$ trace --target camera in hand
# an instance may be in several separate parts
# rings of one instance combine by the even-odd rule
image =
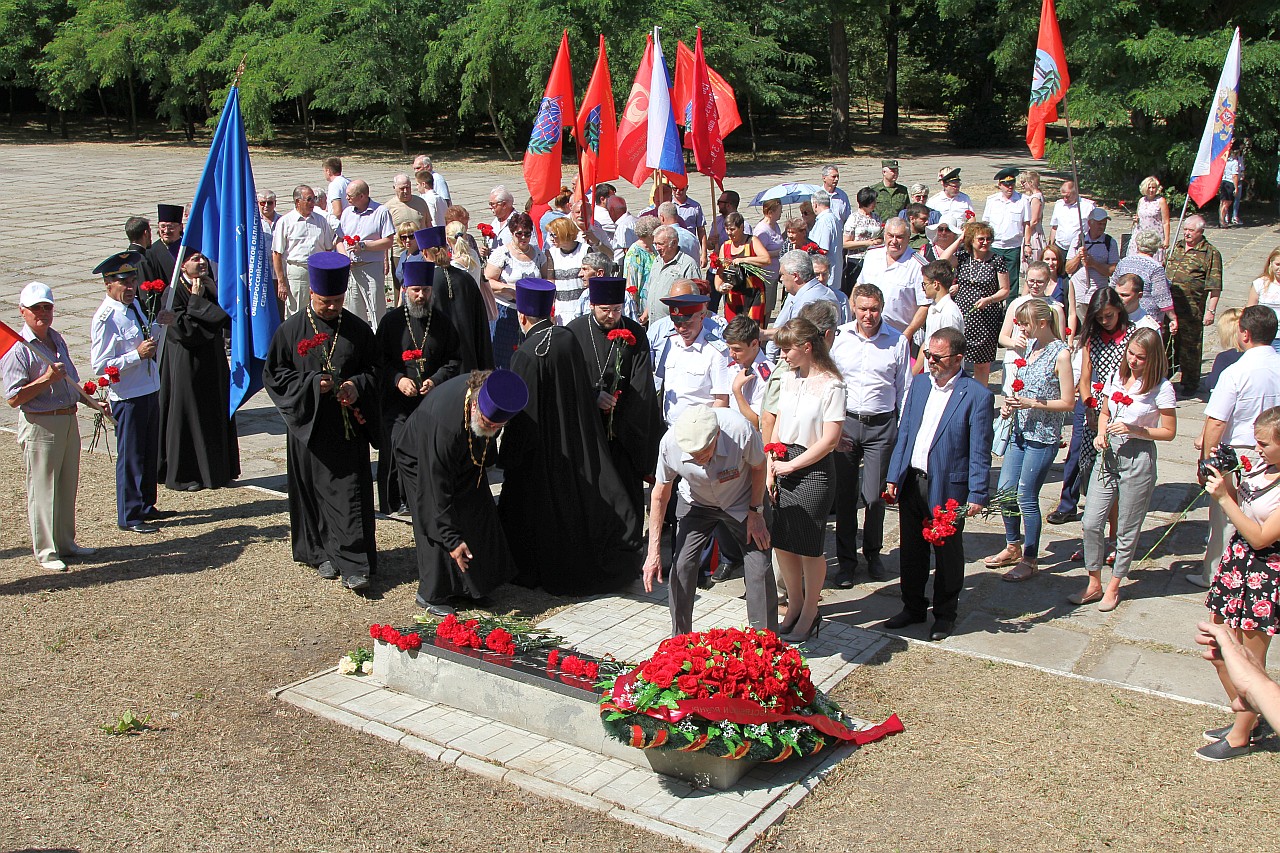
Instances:
[[[1224,443],[1218,445],[1207,457],[1199,462],[1198,471],[1202,478],[1207,477],[1212,473],[1210,467],[1225,475],[1239,467],[1239,459],[1235,449]]]

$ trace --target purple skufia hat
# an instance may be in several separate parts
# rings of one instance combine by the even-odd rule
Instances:
[[[619,277],[597,277],[590,279],[588,286],[590,303],[594,305],[620,305],[624,303],[626,290],[626,279]]]
[[[556,289],[554,284],[548,280],[537,278],[522,278],[516,284],[516,307],[518,312],[529,317],[543,318],[551,316],[555,299]]]
[[[481,414],[490,421],[496,423],[505,423],[525,408],[530,395],[524,380],[517,374],[507,369],[495,369],[485,380],[478,393],[477,402]]]
[[[413,234],[420,251],[431,248],[444,247],[446,244],[445,226],[434,226],[427,228],[418,230]]]
[[[436,268],[435,264],[415,256],[405,260],[402,269],[404,287],[428,287],[432,285],[434,272]]]
[[[323,297],[331,297],[346,294],[351,263],[349,256],[336,252],[317,252],[308,257],[308,268],[310,288],[313,293]]]

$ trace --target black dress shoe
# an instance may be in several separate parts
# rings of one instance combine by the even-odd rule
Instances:
[[[852,589],[855,585],[854,572],[844,569],[842,569],[836,576],[834,580],[834,585],[838,588],[844,590]]]
[[[162,511],[154,508],[148,511],[144,511],[142,515],[143,521],[150,522],[171,518],[178,514],[174,511]]]
[[[425,607],[426,612],[430,615],[439,618],[444,618],[456,612],[453,607],[446,603],[434,604],[428,603]]]
[[[1077,517],[1077,513],[1073,512],[1068,512],[1060,510],[1055,510],[1047,515],[1046,519],[1050,524],[1059,525],[1074,521]]]
[[[204,487],[198,483],[192,483],[185,488],[185,491],[192,493],[202,491]]]
[[[881,558],[879,554],[866,555],[868,567],[868,574],[871,580],[876,581],[883,581],[887,579],[888,575]]]
[[[343,578],[343,586],[348,589],[353,591],[357,591],[365,589],[371,584],[368,575],[356,575],[348,575]]]
[[[718,583],[740,577],[744,576],[744,568],[742,563],[734,563],[722,562],[712,574],[712,580]]]
[[[337,568],[329,561],[325,561],[317,566],[317,571],[320,578],[328,580],[333,580],[338,578],[340,574]]]
[[[130,532],[142,534],[156,534],[160,529],[152,525],[144,522],[125,526],[121,526],[120,529]]]
[[[947,639],[951,634],[954,629],[954,621],[938,619],[934,622],[931,630],[930,637],[931,641],[941,641]]]
[[[924,616],[917,616],[904,609],[898,614],[890,618],[883,623],[885,628],[896,630],[914,624],[922,623],[926,621]]]
[[[711,575],[705,574],[699,574],[697,584],[699,589],[705,590],[709,590],[713,588],[715,584],[715,580]]]

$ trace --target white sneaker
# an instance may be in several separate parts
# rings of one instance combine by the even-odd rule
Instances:
[[[45,570],[62,572],[63,571],[67,571],[67,566],[61,559],[53,558],[55,559],[45,560],[40,562],[40,566]]]

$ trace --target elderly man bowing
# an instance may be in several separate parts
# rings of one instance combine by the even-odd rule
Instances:
[[[954,631],[959,595],[963,586],[965,562],[962,539],[965,515],[980,511],[987,501],[991,443],[993,438],[993,394],[961,371],[966,344],[963,334],[952,328],[942,328],[929,339],[924,354],[929,364],[929,374],[914,377],[906,402],[887,476],[886,494],[890,501],[900,500],[901,560],[901,593],[904,609],[883,624],[892,630],[925,621],[929,603],[924,594],[930,571],[930,544],[922,535],[937,509],[945,509],[949,500],[956,502],[955,532],[932,544],[937,566],[934,578],[933,601],[934,622],[929,637],[943,641]]]
[[[355,591],[367,587],[376,563],[370,445],[379,443],[379,407],[376,372],[377,346],[373,332],[362,319],[343,309],[351,261],[339,253],[319,252],[309,258],[311,298],[309,306],[282,323],[272,339],[263,374],[263,384],[285,420],[289,503],[293,558],[316,569],[322,579],[342,577],[345,586]]]
[[[762,513],[766,478],[766,459],[760,434],[738,411],[699,404],[687,407],[662,440],[651,502],[648,556],[644,565],[645,591],[652,591],[656,582],[662,582],[661,539],[663,521],[677,478],[682,502],[677,514],[676,546],[670,578],[669,604],[673,636],[692,631],[692,614],[701,555],[717,530],[734,538],[743,555],[748,617],[751,627],[772,630],[777,628],[777,589],[766,551],[771,543]]]

